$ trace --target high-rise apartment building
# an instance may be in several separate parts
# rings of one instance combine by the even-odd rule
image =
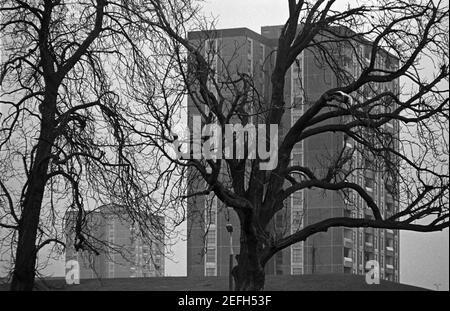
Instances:
[[[288,275],[318,273],[344,273],[363,274],[366,270],[365,264],[371,260],[379,261],[381,278],[399,282],[399,232],[394,230],[363,228],[341,228],[331,228],[325,233],[318,233],[308,238],[306,242],[297,243],[278,253],[266,265],[266,274]],[[253,86],[263,98],[270,98],[270,76],[281,26],[266,26],[261,28],[261,35],[245,28],[193,32],[189,33],[189,40],[199,44],[219,76],[227,70],[233,74],[248,73],[253,79]],[[187,275],[227,275],[231,242],[234,254],[239,253],[239,224],[234,212],[216,199],[195,197],[188,201]],[[287,208],[275,215],[271,229],[277,234],[289,234],[305,226],[327,218],[340,216],[371,217],[371,212],[361,198],[350,194],[346,196],[334,191],[307,189],[293,194],[287,201]],[[291,108],[286,110],[279,131],[280,140],[314,100],[321,96],[323,92],[339,85],[339,80],[331,68],[319,63],[312,50],[304,50],[286,75],[285,100]],[[352,163],[365,168],[352,174],[348,177],[363,186],[380,207],[383,215],[387,217],[396,211],[398,207],[394,199],[395,177],[389,175],[362,152],[355,152]],[[292,162],[320,171],[324,162],[344,148],[355,148],[357,143],[343,134],[326,133],[296,144],[291,154]],[[356,53],[341,47],[339,59],[345,70],[357,76],[361,67],[353,54],[358,53],[360,61],[370,57],[369,44],[356,44]],[[388,84],[370,85],[353,96],[363,99],[380,88],[387,88],[395,93],[399,91],[398,80]],[[384,51],[376,63],[378,68],[394,69],[399,61]],[[188,98],[188,123],[199,111]],[[399,126],[396,121],[384,125],[394,136],[398,135]],[[226,229],[228,223],[233,225],[232,241]],[[194,192],[197,186],[192,182],[190,191]]]
[[[229,266],[230,242],[233,246],[234,255],[239,252],[239,237],[238,220],[235,213],[216,198],[208,197],[192,197],[188,199],[187,218],[188,232],[187,249],[187,275],[204,275],[208,276],[225,275],[229,273]],[[271,41],[254,32],[244,28],[219,30],[212,32],[193,32],[189,33],[189,39],[201,48],[205,56],[214,68],[217,80],[222,74],[225,79],[228,75],[225,71],[232,68],[234,77],[243,74],[252,75],[257,88],[263,92],[268,89],[268,84],[270,76],[265,74],[271,71],[272,62],[264,60],[270,57],[270,53],[273,49]],[[192,129],[192,118],[200,113],[189,97],[188,102],[188,124]],[[194,178],[189,190],[195,192],[196,189],[204,185],[196,183]],[[230,233],[226,230],[226,224],[232,224],[234,229],[232,235],[234,239],[230,241]],[[224,95],[231,91],[223,89]],[[210,90],[215,93],[215,89],[211,86]],[[225,174],[220,178],[226,178]]]
[[[66,212],[66,261],[75,260],[79,263],[80,279],[100,278],[156,277],[164,275],[164,231],[156,229],[149,233],[151,238],[147,237],[143,238],[127,214],[121,211],[120,206],[111,204],[102,206],[95,210],[88,212],[86,226],[90,227],[85,229],[87,241],[97,250],[98,254],[86,251],[75,250],[74,243],[75,232],[74,228],[78,211],[74,210]],[[163,223],[162,216],[158,222]]]

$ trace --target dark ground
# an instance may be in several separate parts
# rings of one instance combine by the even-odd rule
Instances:
[[[176,291],[213,291],[217,290],[224,291],[228,290],[228,277],[166,277],[162,278],[138,278],[116,279],[97,279],[81,280],[79,285],[66,285],[63,278],[41,281],[37,281],[37,290],[92,291],[167,291],[171,290]],[[422,291],[427,289],[418,287],[381,280],[379,285],[375,284],[371,285],[366,284],[364,276],[333,274],[325,275],[280,276],[266,276],[265,290],[272,291]],[[0,290],[7,290],[9,286],[0,280]]]

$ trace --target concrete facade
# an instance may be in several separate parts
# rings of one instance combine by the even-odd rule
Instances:
[[[344,228],[331,228],[325,233],[316,234],[308,238],[306,242],[297,243],[276,254],[266,265],[266,274],[348,273],[364,274],[366,270],[365,265],[369,260],[377,260],[380,264],[380,272],[381,278],[399,282],[399,232],[390,230],[363,228],[354,229]],[[187,275],[227,276],[230,250],[230,235],[225,228],[227,223],[232,223],[234,230],[232,234],[233,254],[239,253],[239,226],[237,216],[219,201],[197,197],[188,201]],[[261,28],[261,35],[245,28],[225,29],[207,33],[203,32],[190,33],[189,39],[205,46],[212,45],[220,61],[212,62],[219,76],[224,69],[222,63],[227,63],[231,72],[245,72],[253,77],[255,86],[265,101],[270,97],[269,81],[274,59],[274,54],[281,26],[266,26]],[[312,189],[297,192],[287,199],[287,208],[275,215],[271,229],[278,234],[287,235],[302,227],[327,218],[347,216],[360,217],[371,217],[370,212],[360,198],[350,202],[337,192]],[[305,50],[298,58],[295,66],[291,68],[286,76],[285,101],[293,106],[286,110],[279,132],[280,140],[305,109],[325,91],[338,85],[338,80],[331,69],[318,63],[311,50]],[[296,144],[291,155],[293,161],[306,166],[320,174],[325,162],[330,160],[344,146],[352,147],[357,143],[341,134],[324,133]],[[391,194],[386,191],[388,179],[383,173],[368,168],[351,176],[352,180],[365,187],[382,209],[382,214],[387,217],[398,209]],[[188,99],[188,114],[189,122],[198,112],[191,99]],[[342,64],[358,74],[350,55],[348,63]],[[395,135],[398,135],[398,123],[387,124]],[[355,155],[354,162],[363,165],[365,160],[361,155]],[[387,86],[382,86],[398,91],[398,80]],[[202,185],[192,183],[191,192],[200,189]],[[396,66],[396,62],[391,59],[386,66]],[[366,53],[362,45],[360,53]]]
[[[75,235],[74,226],[77,215],[77,211],[69,211],[66,215],[66,234],[67,244],[65,257],[67,262],[70,260],[75,260],[79,262],[80,276],[81,279],[97,278],[114,278],[147,277],[164,276],[164,233],[155,231],[153,239],[142,238],[135,227],[132,222],[126,214],[120,211],[119,207],[111,204],[103,206],[98,209],[87,214],[88,221],[86,223],[89,227],[82,232],[88,232],[90,236],[88,239],[99,253],[97,256],[91,252],[85,251],[76,251],[74,245],[74,239]],[[159,221],[163,221],[162,217]]]

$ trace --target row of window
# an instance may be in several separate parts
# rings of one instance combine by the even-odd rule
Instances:
[[[217,214],[218,202],[216,196],[207,196],[205,202],[205,207],[204,205],[205,213],[205,217],[206,223],[205,230],[206,237],[205,241],[206,243],[205,266],[205,276],[215,276],[217,272],[216,268],[217,264],[217,232],[216,228],[217,220]]]
[[[293,126],[303,113],[304,109],[303,104],[303,83],[304,79],[303,74],[303,68],[304,64],[303,53],[301,53],[296,59],[294,63],[291,67],[291,126]],[[291,233],[298,231],[303,226],[304,196],[303,190],[291,194]],[[291,246],[291,274],[303,274],[303,242],[299,242]],[[291,158],[291,165],[304,165],[303,142],[300,142],[295,145],[292,151]],[[300,181],[300,174],[292,175],[296,180]]]

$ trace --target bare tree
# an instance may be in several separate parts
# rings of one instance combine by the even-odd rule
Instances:
[[[152,7],[137,1],[3,1],[0,7],[1,18],[0,27],[2,56],[0,74],[1,87],[0,168],[0,192],[1,198],[0,225],[8,234],[14,265],[11,290],[32,290],[35,278],[37,254],[46,246],[55,245],[65,247],[64,215],[66,210],[77,210],[74,242],[76,250],[95,250],[95,243],[90,239],[88,214],[101,204],[117,203],[124,208],[119,213],[125,213],[142,231],[144,236],[150,237],[152,229],[164,227],[161,219],[163,205],[158,198],[158,172],[153,169],[158,160],[152,153],[130,130],[128,117],[139,112],[139,103],[128,95],[128,84],[143,82],[148,87],[139,99],[145,101],[147,96],[154,97],[152,82],[159,79],[157,69],[165,66],[167,54],[158,54],[158,67],[155,67],[155,58],[161,49],[159,45],[165,41],[148,23],[137,20],[134,11],[151,11]],[[176,211],[164,219],[177,221],[178,215]],[[145,160],[145,168],[140,164]]]
[[[275,51],[267,60],[272,63],[268,94],[260,94],[253,74],[237,72],[229,59],[211,57],[204,45],[212,38],[220,38],[220,32],[205,28],[199,40],[189,40],[186,19],[194,14],[195,9],[175,1],[152,1],[158,21],[156,26],[169,36],[176,65],[167,75],[175,79],[159,85],[172,96],[187,94],[205,126],[215,123],[223,130],[228,122],[248,124],[253,116],[256,123],[283,126],[283,116],[293,108],[286,100],[286,76],[301,53],[311,53],[319,65],[334,71],[335,86],[325,89],[320,96],[307,98],[303,105],[304,111],[293,125],[288,127],[279,138],[277,166],[271,170],[260,170],[261,158],[228,159],[223,149],[216,159],[194,156],[191,147],[187,159],[179,159],[166,152],[170,143],[180,137],[171,135],[174,126],[169,121],[172,107],[180,101],[167,101],[165,107],[157,106],[161,101],[147,101],[148,111],[154,111],[158,127],[154,132],[164,139],[153,142],[160,147],[159,151],[175,165],[184,168],[184,184],[189,184],[185,198],[190,199],[213,194],[238,215],[240,226],[240,255],[233,271],[237,290],[261,290],[264,286],[264,266],[275,253],[316,233],[335,227],[366,227],[427,232],[448,228],[448,128],[449,122],[448,77],[448,7],[441,2],[425,1],[382,1],[350,6],[344,10],[337,10],[335,1],[292,1],[288,2],[289,18],[281,28]],[[276,214],[288,208],[287,199],[301,190],[339,192],[349,205],[359,198],[369,210],[371,217],[361,217],[359,213],[324,219],[279,236],[270,228]],[[296,145],[324,135],[337,135],[350,143],[335,148],[318,163],[295,163],[292,153]],[[358,178],[368,172],[383,175],[385,189],[393,197],[393,209],[382,207],[379,202]],[[421,75],[420,64],[424,59],[432,62],[433,76],[426,80]],[[148,15],[142,12],[140,19],[154,25]],[[149,137],[146,132],[135,129],[140,136]],[[221,63],[221,71],[217,72],[215,62]],[[160,179],[171,179],[174,175],[168,174]],[[399,82],[412,87],[405,89]]]
[[[45,202],[53,211],[57,200],[72,194],[70,204],[79,210],[81,224],[88,195],[103,200],[109,196],[125,206],[129,214],[145,223],[156,213],[165,213],[172,206],[174,218],[185,214],[179,203],[185,200],[214,195],[237,214],[240,224],[240,254],[234,274],[237,290],[261,290],[264,286],[264,266],[275,253],[316,233],[338,226],[384,228],[421,231],[436,231],[448,227],[448,88],[448,7],[439,2],[404,1],[371,3],[337,11],[335,1],[289,1],[289,18],[281,29],[276,49],[267,60],[271,65],[268,93],[260,93],[252,73],[239,73],[227,59],[204,56],[204,43],[188,40],[187,33],[203,23],[196,3],[188,0],[100,2],[83,4],[76,23],[68,23],[67,3],[50,1],[38,2],[9,1],[2,5],[2,38],[6,53],[0,77],[3,89],[2,104],[8,108],[2,117],[1,142],[1,185],[4,210],[1,215],[1,226],[18,233],[12,289],[32,289],[36,256],[41,245],[61,241],[52,237],[52,215],[43,214]],[[284,130],[277,148],[278,164],[271,170],[260,170],[261,158],[228,159],[224,157],[179,159],[170,151],[177,139],[173,134],[183,97],[188,96],[206,124],[217,123],[222,130],[230,122],[245,125],[252,122],[283,127],[283,115],[292,108],[285,98],[286,76],[300,54],[312,53],[320,65],[333,70],[337,85],[303,103],[304,111],[295,123]],[[358,198],[371,210],[372,217],[349,216],[328,218],[298,229],[277,234],[270,228],[277,213],[286,211],[288,198],[305,189],[338,192],[350,202]],[[296,144],[333,132],[351,141],[351,148],[340,146],[318,164],[296,163],[292,155]],[[381,174],[397,208],[389,212],[382,208],[355,176],[369,170]],[[423,80],[418,61],[427,57],[433,61],[434,75],[430,80]],[[391,87],[400,78],[415,86],[407,93]],[[219,74],[211,67],[215,61],[222,62],[223,71]],[[353,71],[344,65],[349,55],[354,62]],[[82,230],[77,230],[80,247],[85,239]],[[214,31],[204,31],[206,43]],[[19,179],[19,191],[10,184]],[[399,130],[410,131],[411,135],[399,135]],[[17,170],[17,163],[23,163],[22,171]]]

